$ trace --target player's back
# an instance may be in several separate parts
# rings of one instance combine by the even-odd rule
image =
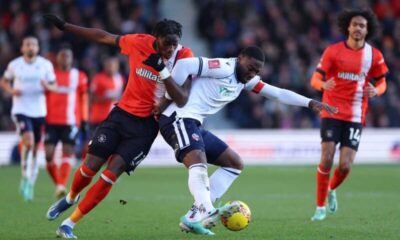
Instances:
[[[120,101],[117,105],[119,107],[131,114],[141,117],[147,117],[152,115],[153,104],[165,94],[165,88],[164,83],[160,80],[159,73],[149,66],[142,63],[151,55],[149,54],[157,53],[154,47],[155,39],[152,35],[144,34],[131,34],[121,37],[120,42],[121,52],[129,56],[130,72],[127,86]],[[164,61],[168,69],[171,71],[176,59],[179,59],[194,56],[191,50],[178,45],[171,58],[166,61]]]

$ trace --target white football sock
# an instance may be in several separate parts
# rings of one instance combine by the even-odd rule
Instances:
[[[225,167],[220,167],[212,174],[210,178],[211,196],[211,201],[214,203],[222,197],[224,193],[225,193],[240,174],[241,170]]]
[[[26,147],[25,152],[25,157],[26,164],[25,175],[29,183],[33,184],[32,180],[34,173],[34,162],[32,149],[27,149]]]
[[[215,211],[211,201],[210,194],[210,186],[207,169],[207,164],[195,164],[189,167],[189,174],[188,181],[189,189],[195,201],[195,206],[197,206],[200,214],[195,214],[198,215],[207,214],[210,212]],[[196,218],[192,220],[197,220]]]
[[[33,157],[32,159],[33,161],[32,172],[30,181],[33,186],[36,182],[39,172],[39,166],[38,161],[36,157]]]
[[[68,218],[64,220],[61,225],[66,225],[72,228],[74,228],[75,224],[70,218]]]

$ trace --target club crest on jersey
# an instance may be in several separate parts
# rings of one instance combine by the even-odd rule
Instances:
[[[220,67],[220,61],[217,59],[213,59],[215,60],[210,60],[208,61],[208,65],[209,69],[221,68]]]
[[[136,73],[137,75],[148,79],[154,81],[159,82],[157,83],[162,83],[162,82],[159,75],[157,75],[150,71],[146,69],[142,68],[136,68]]]
[[[193,140],[198,141],[199,141],[199,135],[198,135],[195,133],[193,133],[192,136]]]

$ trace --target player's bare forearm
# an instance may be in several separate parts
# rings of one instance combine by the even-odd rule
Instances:
[[[74,34],[82,37],[86,39],[97,43],[104,44],[112,45],[116,46],[117,44],[116,40],[118,36],[107,32],[103,30],[95,28],[88,28],[82,27],[68,23],[66,23],[64,27],[64,31],[73,33]]]
[[[162,97],[159,102],[158,104],[154,105],[153,112],[154,115],[158,117],[162,114],[161,113],[165,111],[165,110],[173,101],[168,99],[164,97]]]
[[[177,105],[179,107],[183,107],[187,102],[189,96],[191,85],[191,79],[190,77],[187,79],[182,87],[177,84],[172,78],[173,77],[168,77],[168,78],[164,80],[165,85],[168,93],[172,99]]]
[[[10,83],[10,81],[9,81],[5,78],[1,78],[0,81],[0,87],[9,95],[18,95],[16,96],[20,95],[20,91],[13,89]]]

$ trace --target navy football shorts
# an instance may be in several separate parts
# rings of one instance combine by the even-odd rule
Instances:
[[[34,136],[34,142],[38,144],[41,140],[45,122],[45,118],[44,117],[40,117],[36,118],[25,116],[27,115],[19,114],[14,115],[14,119],[18,133],[21,135],[26,132],[33,132]]]
[[[137,117],[115,106],[105,121],[104,121],[98,126],[89,143],[89,147],[88,152],[93,155],[106,159],[113,154],[117,154],[121,156],[127,164],[129,169],[125,170],[128,174],[134,170],[147,155],[158,133],[158,124],[154,118],[155,117]]]
[[[362,124],[360,123],[351,122],[329,118],[322,118],[321,125],[320,134],[323,142],[327,142],[332,141],[336,143],[340,143],[340,147],[346,146],[353,149],[357,152],[359,145],[360,141],[362,132]]]
[[[162,114],[159,121],[160,127],[160,132],[165,140],[174,150],[176,159],[178,162],[182,162],[186,155],[193,150],[200,150],[206,152],[207,162],[213,164],[218,158],[228,147],[228,145],[216,136],[203,128],[198,120],[187,118],[177,118],[175,113],[168,117]]]
[[[60,140],[63,144],[67,144],[75,146],[76,142],[77,135],[79,131],[78,127],[74,125],[64,125],[46,124],[45,127],[45,144],[49,144],[56,145]]]

